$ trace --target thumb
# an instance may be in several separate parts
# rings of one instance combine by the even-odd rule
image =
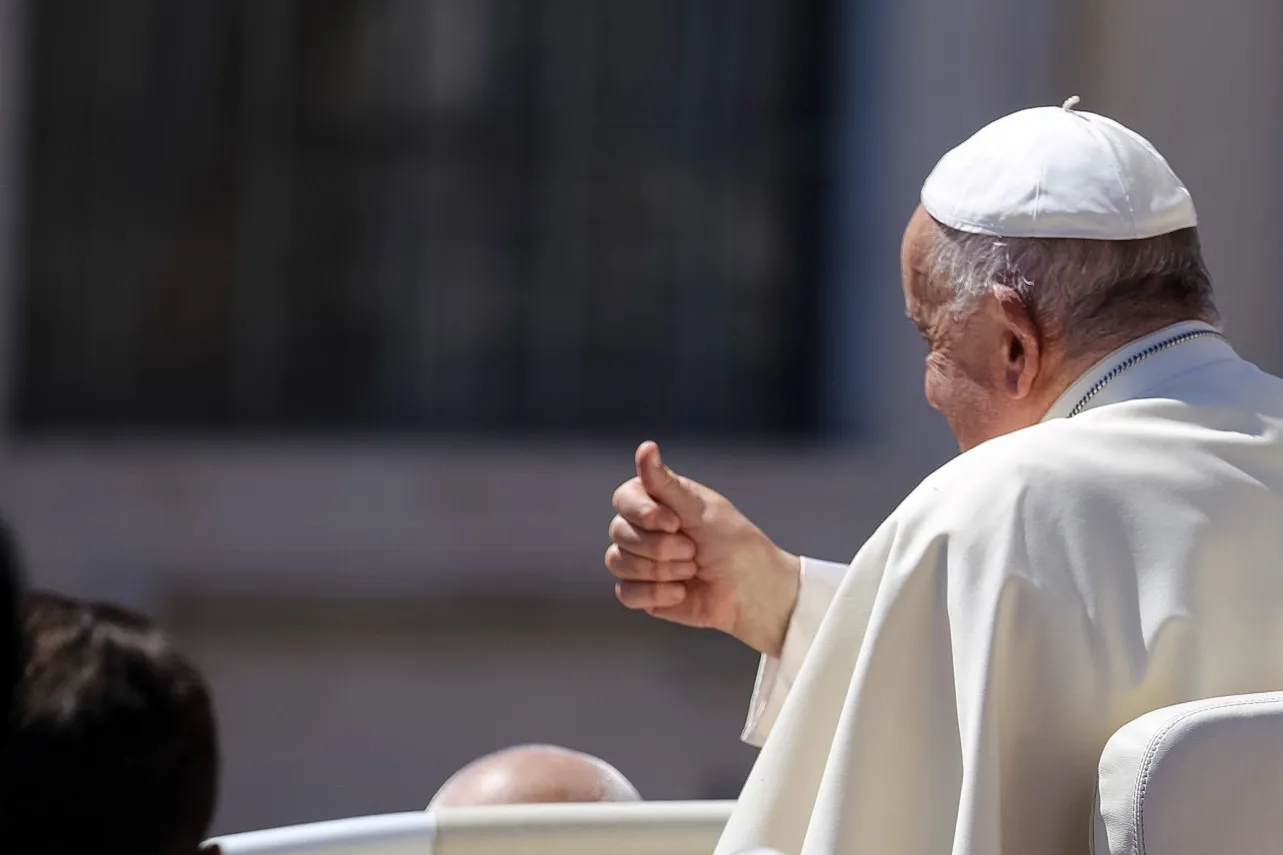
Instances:
[[[663,463],[658,445],[651,440],[640,444],[635,457],[636,470],[644,488],[650,496],[676,513],[684,526],[696,525],[701,520],[705,507],[705,500],[699,485],[689,479],[675,474]]]

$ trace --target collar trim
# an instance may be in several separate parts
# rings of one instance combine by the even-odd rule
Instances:
[[[1233,349],[1214,326],[1200,321],[1187,321],[1165,327],[1130,343],[1108,355],[1083,374],[1058,398],[1041,421],[1071,417],[1103,405],[1133,398],[1168,378],[1208,363],[1235,356]]]

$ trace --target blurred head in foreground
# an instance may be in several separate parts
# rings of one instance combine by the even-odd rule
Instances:
[[[19,586],[18,560],[15,547],[6,529],[0,523],[0,722],[6,721],[13,691],[18,678],[20,666],[20,646],[17,617],[17,601]],[[2,758],[4,741],[0,739],[0,758]]]
[[[436,794],[428,808],[494,805],[641,801],[639,793],[617,769],[596,757],[556,746],[528,745],[511,748],[488,755],[470,763],[451,777]]]
[[[209,691],[199,671],[173,648],[168,639],[141,616],[109,604],[89,603],[38,592],[25,597],[19,610],[24,665],[10,713],[10,749],[0,775],[0,851],[17,855],[67,855],[108,851],[141,855],[190,855],[198,851],[212,817],[216,797],[218,762],[216,728]]]

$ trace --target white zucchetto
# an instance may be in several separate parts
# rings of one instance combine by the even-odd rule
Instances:
[[[929,214],[939,222],[963,232],[1008,237],[1061,238],[1120,240],[1148,238],[1196,226],[1197,218],[1191,195],[1160,153],[1142,136],[1109,118],[1075,109],[1076,96],[1062,106],[1026,109],[998,119],[943,156],[922,187],[921,202]]]

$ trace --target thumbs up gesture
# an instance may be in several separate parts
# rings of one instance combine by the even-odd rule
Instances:
[[[692,480],[674,473],[663,463],[658,445],[646,441],[635,452],[636,476],[616,489],[612,503],[617,513],[609,527],[610,544],[605,557],[606,568],[617,578],[616,594],[621,604],[679,624],[723,630],[763,654],[778,655],[796,601],[801,561],[778,547],[723,496]]]

